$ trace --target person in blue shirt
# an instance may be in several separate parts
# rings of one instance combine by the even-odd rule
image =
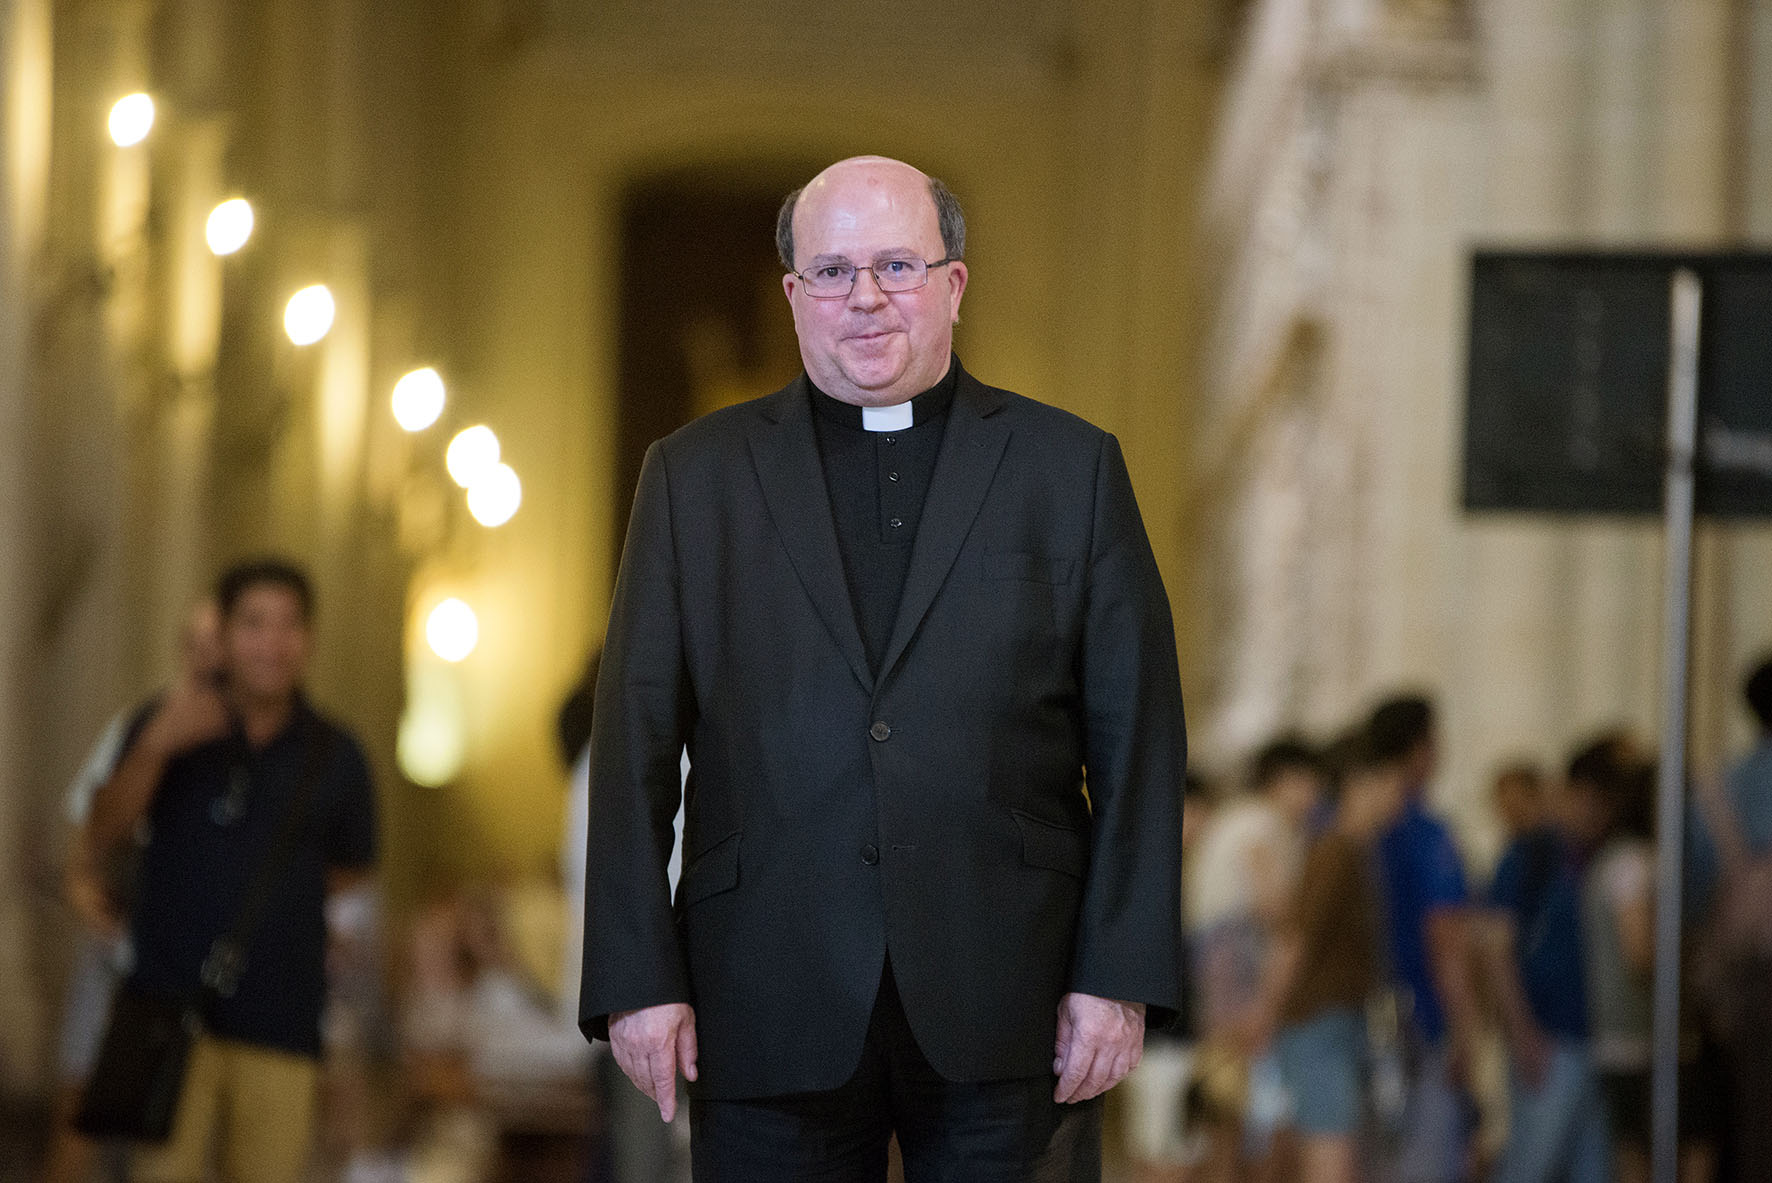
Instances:
[[[1367,740],[1377,758],[1403,767],[1406,797],[1402,814],[1380,842],[1383,894],[1389,922],[1391,972],[1407,1015],[1406,1034],[1417,1050],[1392,1175],[1400,1183],[1450,1183],[1465,1176],[1473,1109],[1466,1088],[1476,1027],[1475,1007],[1470,986],[1470,903],[1462,862],[1447,826],[1427,812],[1423,800],[1437,765],[1436,717],[1432,703],[1421,695],[1403,695],[1379,703],[1366,723]]]
[[[1772,1183],[1772,1124],[1765,1117],[1772,1109],[1772,719],[1772,654],[1765,656],[1750,673],[1743,686],[1744,701],[1756,721],[1757,743],[1728,773],[1725,783],[1727,817],[1718,820],[1730,830],[1732,871],[1719,911],[1721,932],[1716,971],[1721,979],[1713,989],[1723,1005],[1717,1010],[1727,1062],[1735,1178],[1756,1183]]]
[[[1544,821],[1513,838],[1496,867],[1488,898],[1487,932],[1488,978],[1495,984],[1509,1056],[1509,1137],[1495,1175],[1496,1183],[1606,1183],[1610,1176],[1611,1150],[1605,1102],[1591,1051],[1581,923],[1582,870],[1595,836],[1575,829],[1566,811],[1555,824]]]

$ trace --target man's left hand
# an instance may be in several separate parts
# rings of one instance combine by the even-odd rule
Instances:
[[[1058,1007],[1054,1073],[1058,1078],[1054,1099],[1061,1104],[1088,1100],[1109,1090],[1130,1072],[1141,1059],[1145,1020],[1145,1005],[1106,999],[1080,993],[1065,994]]]

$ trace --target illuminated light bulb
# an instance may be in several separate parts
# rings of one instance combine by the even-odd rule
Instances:
[[[522,500],[521,482],[510,465],[499,463],[490,468],[468,487],[467,502],[471,514],[482,525],[490,528],[504,525],[517,512]]]
[[[114,143],[120,147],[130,147],[141,143],[151,131],[155,118],[155,103],[148,94],[138,92],[119,99],[111,110],[108,122],[109,132]]]
[[[230,255],[241,249],[250,238],[254,225],[254,213],[250,203],[243,198],[234,198],[219,203],[207,218],[205,234],[207,243],[212,253],[218,256]]]
[[[465,746],[461,732],[460,721],[444,710],[416,705],[404,712],[399,725],[396,753],[401,772],[413,783],[428,788],[442,787],[454,779],[462,767]]]
[[[429,427],[440,417],[445,403],[445,387],[435,368],[425,367],[408,373],[397,382],[392,392],[392,412],[399,425],[408,432],[417,432]]]
[[[396,755],[401,772],[415,784],[432,788],[444,786],[456,778],[463,765],[466,747],[463,703],[452,671],[414,670],[410,679],[406,708],[400,719],[397,737]]]
[[[426,620],[425,633],[427,642],[436,655],[451,663],[460,662],[470,655],[477,646],[479,631],[477,616],[466,602],[453,597],[443,601],[433,608]]]
[[[475,425],[457,434],[448,446],[446,453],[446,468],[459,487],[468,488],[500,462],[500,445],[495,433],[486,425]]]
[[[318,284],[301,289],[291,297],[286,307],[284,325],[289,339],[297,346],[311,345],[324,338],[332,326],[337,307],[327,286]]]

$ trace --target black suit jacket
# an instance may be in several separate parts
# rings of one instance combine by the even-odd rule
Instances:
[[[696,1007],[701,1097],[750,1097],[836,1088],[854,1072],[887,954],[919,1047],[942,1076],[961,1081],[1050,1074],[1057,1002],[1067,990],[1150,1004],[1155,1022],[1179,1000],[1179,810],[1186,746],[1171,615],[1116,440],[1078,418],[961,375],[916,539],[900,611],[878,678],[871,674],[843,573],[805,377],[770,396],[705,416],[650,448],[639,481],[608,630],[593,722],[582,1026],[604,1038],[610,1013],[678,1000]],[[673,907],[666,880],[683,744],[690,751],[683,875]]]

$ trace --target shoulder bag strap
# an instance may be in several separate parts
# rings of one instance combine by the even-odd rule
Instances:
[[[309,733],[302,776],[282,815],[275,836],[257,865],[238,906],[230,929],[214,942],[201,968],[202,1002],[233,996],[246,967],[246,950],[276,880],[281,876],[295,847],[300,830],[332,745],[323,724],[315,718],[305,720]]]

